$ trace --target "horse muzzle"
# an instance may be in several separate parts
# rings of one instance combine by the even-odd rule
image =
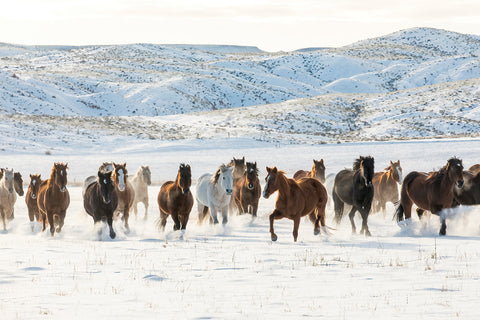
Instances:
[[[108,198],[109,199],[104,199],[104,203],[106,204],[110,204],[111,200]]]
[[[226,189],[225,191],[227,195],[231,195],[233,192],[233,190],[231,189]]]
[[[456,184],[459,189],[463,188],[464,182],[464,180],[458,180],[456,183]]]
[[[123,186],[119,185],[118,188],[120,192],[126,191],[125,190],[125,186]]]
[[[66,186],[62,186],[60,189],[61,192],[63,193],[67,190]]]
[[[183,193],[184,195],[185,193],[185,195],[189,193],[190,189],[189,191],[189,188],[184,188],[182,189]]]
[[[370,187],[373,187],[373,185],[372,181],[368,181],[367,183],[366,181],[366,185],[365,183],[366,187],[372,188]]]
[[[263,197],[266,199],[268,199],[270,195],[271,194],[268,194],[265,190],[263,193]]]

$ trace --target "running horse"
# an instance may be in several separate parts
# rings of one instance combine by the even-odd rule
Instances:
[[[191,170],[190,165],[180,164],[176,179],[175,181],[167,181],[162,185],[157,198],[160,212],[160,220],[158,226],[161,231],[165,231],[166,220],[170,214],[174,222],[173,230],[185,230],[193,204],[193,197],[190,190],[191,184]]]
[[[149,199],[148,198],[148,186],[151,185],[151,171],[149,166],[141,166],[136,173],[132,178],[128,177],[128,181],[130,181],[132,186],[134,190],[134,200],[132,205],[135,214],[135,218],[137,218],[138,208],[138,203],[141,202],[143,203],[145,209],[144,220],[146,220],[148,216]]]
[[[250,213],[253,217],[257,216],[258,205],[261,194],[261,187],[258,175],[257,163],[246,162],[246,168],[242,178],[238,180],[234,187],[234,192],[233,196],[237,211],[238,214]]]
[[[270,225],[271,240],[276,242],[277,236],[274,231],[274,220],[286,218],[294,221],[293,234],[294,242],[297,241],[299,225],[302,217],[316,212],[316,219],[314,225],[314,235],[320,234],[320,223],[323,230],[328,234],[327,228],[325,224],[325,211],[327,200],[327,192],[322,183],[315,179],[311,178],[304,178],[298,181],[286,177],[284,172],[279,170],[275,167],[266,167],[267,172],[266,183],[263,192],[263,197],[267,199],[272,194],[278,190],[278,195],[275,205],[275,209],[269,217]]]
[[[233,168],[233,183],[232,181],[234,193],[235,191],[236,185],[239,180],[242,179],[245,171],[246,166],[245,163],[245,157],[240,158],[242,159],[236,159],[234,156],[233,159],[226,165]],[[230,200],[229,207],[229,211],[231,215],[234,211],[235,206],[236,207],[235,201],[233,195]]]
[[[55,231],[59,233],[63,227],[67,209],[70,203],[70,196],[67,187],[67,174],[68,164],[58,163],[54,163],[49,180],[42,181],[38,192],[37,199],[38,207],[41,214],[47,217],[50,228],[50,233],[53,238]]]
[[[352,205],[349,215],[352,228],[352,234],[356,233],[356,227],[354,221],[356,211],[359,211],[362,218],[362,227],[360,233],[366,236],[371,236],[367,223],[374,194],[374,189],[372,181],[374,174],[374,158],[369,156],[365,157],[361,156],[354,162],[352,169],[345,169],[338,172],[335,178],[332,194],[332,198],[334,203],[335,219],[338,225],[340,223],[344,213],[344,204]]]
[[[313,166],[311,171],[299,170],[294,174],[293,179],[298,180],[304,177],[308,177],[317,179],[318,180],[323,184],[325,184],[325,167],[323,159],[322,159],[318,161],[314,159],[313,162]]]
[[[3,225],[3,230],[6,231],[6,220],[13,220],[14,207],[16,200],[16,193],[14,187],[14,173],[13,169],[1,169],[0,188],[0,214],[2,219]]]
[[[401,189],[401,198],[396,210],[395,215],[397,222],[407,219],[411,219],[411,210],[414,203],[417,207],[417,213],[420,219],[426,209],[435,215],[439,215],[441,222],[440,235],[446,235],[446,217],[440,214],[442,210],[451,207],[454,199],[454,187],[462,188],[464,184],[462,160],[458,159],[454,157],[449,159],[444,167],[437,171],[429,173],[415,171],[411,172],[404,178]]]
[[[401,183],[402,177],[402,169],[400,164],[400,160],[394,162],[390,161],[390,165],[381,172],[376,172],[372,180],[375,192],[374,191],[373,204],[373,211],[378,212],[382,211],[385,216],[386,210],[386,203],[391,201],[394,205],[399,199],[398,184]]]
[[[47,221],[46,215],[40,213],[38,206],[37,199],[39,189],[42,182],[40,173],[34,175],[30,174],[30,181],[25,198],[25,201],[27,206],[31,227],[32,233],[34,230],[34,221],[41,222],[43,226],[42,231],[45,231],[46,227],[46,219]]]

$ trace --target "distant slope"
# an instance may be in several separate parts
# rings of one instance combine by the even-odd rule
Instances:
[[[386,93],[449,82],[480,78],[480,37],[427,28],[415,28],[400,31],[383,37],[363,41],[344,47],[281,53],[265,53],[254,47],[134,44],[130,45],[69,47],[55,46],[25,46],[0,44],[0,114],[82,116],[127,116],[138,115],[151,117],[263,105],[282,102],[293,99],[313,97],[329,93]]]

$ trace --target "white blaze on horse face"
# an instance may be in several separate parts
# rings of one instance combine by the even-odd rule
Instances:
[[[32,183],[33,186],[35,186],[36,182],[36,180],[33,180]]]
[[[124,191],[125,189],[125,184],[124,173],[122,169],[121,168],[118,172],[118,176],[119,182],[118,188],[120,191]]]
[[[263,197],[266,198],[268,197],[267,192],[268,187],[270,179],[270,175],[267,176],[265,187],[264,185]]]
[[[233,190],[233,172],[232,168],[230,168],[221,173],[222,185],[224,187],[225,191],[228,195],[232,194]]]
[[[399,167],[396,168],[399,178],[398,184],[399,182],[401,185],[402,179],[402,172]]]

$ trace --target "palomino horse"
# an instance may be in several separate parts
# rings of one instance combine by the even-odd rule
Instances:
[[[313,160],[313,166],[311,171],[299,170],[294,174],[293,179],[298,180],[301,178],[306,177],[314,178],[318,180],[323,184],[325,183],[325,167],[323,159],[322,159],[318,161],[317,160]]]
[[[441,224],[440,235],[446,235],[446,226],[445,217],[440,214],[441,210],[451,207],[454,199],[454,185],[456,184],[459,188],[463,187],[464,182],[463,177],[463,165],[461,160],[456,158],[452,158],[448,160],[446,165],[438,171],[427,173],[414,171],[409,173],[404,179],[402,185],[400,202],[396,210],[395,215],[398,222],[402,221],[405,214],[405,219],[410,219],[412,205],[416,204],[418,208],[417,213],[420,219],[426,209],[432,213],[440,216]]]
[[[222,223],[225,224],[228,222],[228,211],[229,205],[233,191],[233,168],[225,165],[221,165],[214,175],[208,173],[201,176],[198,180],[196,188],[196,195],[199,218],[198,221],[203,222],[210,208],[210,214],[214,224],[218,224],[217,212],[221,212],[223,220]]]
[[[459,204],[464,205],[475,205],[480,204],[480,170],[473,172],[469,171],[463,171],[463,175],[464,181],[463,187],[459,188],[456,184],[453,189],[454,193],[455,205]]]
[[[151,185],[151,171],[149,166],[141,166],[137,171],[133,178],[128,178],[131,183],[132,187],[133,187],[135,196],[133,202],[133,208],[136,218],[137,216],[138,210],[137,206],[139,202],[143,203],[145,210],[144,218],[146,221],[148,214],[148,208],[149,204],[148,197],[148,186]]]
[[[34,175],[30,174],[30,182],[25,199],[26,205],[27,205],[28,213],[31,225],[32,233],[34,230],[34,220],[39,221],[37,222],[42,222],[43,226],[42,232],[46,230],[46,216],[40,213],[37,202],[37,198],[39,189],[42,181],[40,173]]]
[[[3,226],[3,230],[6,230],[6,219],[9,220],[13,219],[14,205],[16,201],[16,193],[14,187],[14,173],[13,169],[1,169],[2,175],[0,182],[0,213],[2,218]]]
[[[95,224],[105,219],[109,228],[110,238],[113,239],[117,236],[112,225],[114,212],[118,204],[118,197],[111,179],[112,171],[105,172],[98,171],[97,177],[93,176],[88,177],[84,182],[82,191],[84,208],[89,215],[92,216]],[[100,228],[99,235],[102,232]]]
[[[256,161],[255,163],[247,162],[246,165],[246,169],[242,178],[238,180],[234,187],[234,192],[233,196],[234,200],[237,210],[238,214],[248,213],[252,214],[253,218],[257,216],[258,205],[261,194],[261,187],[258,176],[258,171]]]
[[[332,196],[334,203],[335,219],[338,225],[340,223],[344,213],[344,204],[352,205],[349,215],[352,228],[352,233],[356,233],[356,229],[354,221],[355,213],[358,210],[362,218],[362,227],[360,233],[369,236],[371,235],[367,223],[374,194],[374,189],[372,181],[374,174],[374,158],[369,156],[365,157],[360,156],[353,164],[353,170],[347,169],[342,170],[336,175],[332,192]]]
[[[168,215],[171,215],[174,222],[173,230],[185,230],[193,204],[193,197],[190,190],[191,182],[191,170],[190,165],[180,164],[176,179],[175,181],[167,181],[162,185],[157,198],[158,206],[159,204],[160,214],[159,229],[164,231]]]
[[[328,233],[325,224],[325,211],[327,200],[327,193],[325,187],[318,180],[311,178],[305,178],[298,181],[286,177],[284,171],[278,171],[276,167],[271,168],[267,167],[267,173],[266,182],[263,193],[264,198],[268,199],[271,194],[278,191],[277,199],[275,205],[275,209],[269,217],[270,223],[271,240],[276,242],[277,236],[274,232],[274,220],[278,220],[285,217],[294,221],[293,236],[295,242],[297,241],[299,224],[302,217],[316,212],[316,219],[314,225],[314,235],[320,234],[320,229],[319,222],[323,230]]]
[[[385,216],[386,210],[386,203],[391,202],[395,204],[399,198],[398,188],[397,184],[401,183],[402,177],[402,169],[400,164],[400,160],[394,162],[390,161],[389,167],[385,168],[383,172],[376,172],[372,180],[374,186],[373,211],[376,212],[382,211]]]
[[[68,167],[67,164],[59,163],[55,163],[54,165],[49,179],[42,182],[39,189],[37,199],[38,207],[42,215],[47,217],[50,228],[51,236],[54,236],[55,231],[60,233],[64,223],[64,221],[67,209],[70,203],[70,197],[67,188],[67,171]],[[54,229],[56,225],[58,229]]]
[[[240,158],[242,159],[237,159],[234,157],[227,165],[231,167],[233,167],[233,186],[234,192],[237,183],[241,178],[242,180],[245,170],[245,157]],[[229,207],[229,211],[231,215],[234,211],[235,203],[233,195],[230,200]]]

